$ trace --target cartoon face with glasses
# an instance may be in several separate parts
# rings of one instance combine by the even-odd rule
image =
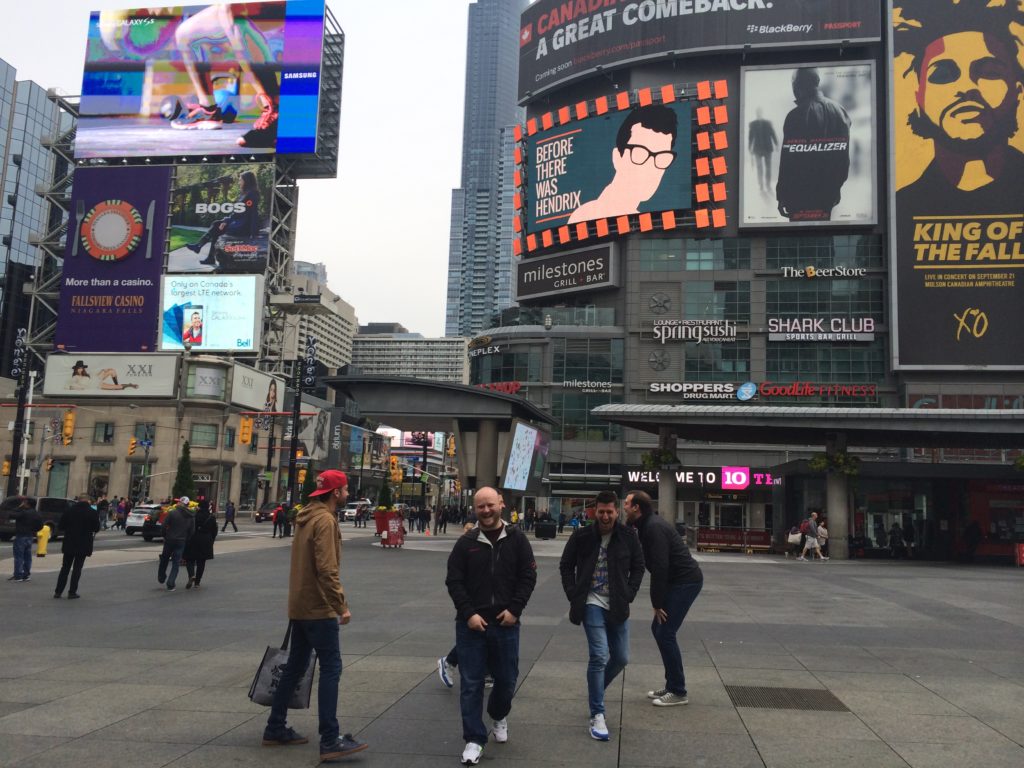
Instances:
[[[615,175],[597,198],[578,207],[569,219],[570,224],[615,216],[638,213],[641,204],[651,199],[658,190],[665,172],[677,158],[673,149],[678,131],[676,112],[662,104],[633,109],[618,130],[615,147],[610,154]]]

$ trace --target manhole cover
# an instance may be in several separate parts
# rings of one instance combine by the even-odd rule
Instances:
[[[734,706],[750,708],[848,712],[848,708],[828,690],[756,686],[727,686],[726,690]]]

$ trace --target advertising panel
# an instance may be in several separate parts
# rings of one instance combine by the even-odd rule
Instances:
[[[252,410],[282,412],[284,408],[284,397],[285,387],[283,382],[274,377],[244,365],[234,364],[230,400],[235,405]]]
[[[160,344],[161,350],[179,350],[187,348],[205,351],[220,351],[251,352],[259,349],[263,299],[263,276],[180,276],[166,275],[162,281],[162,326]]]
[[[55,346],[59,351],[153,351],[159,315],[159,287],[166,233],[167,201],[170,178],[170,168],[129,167],[125,168],[79,168],[75,169],[60,294]]]
[[[52,354],[47,357],[43,393],[47,396],[66,398],[76,397],[133,399],[143,397],[174,398],[178,378],[176,370],[178,355],[145,354]]]
[[[303,401],[301,408],[302,412],[312,414],[299,416],[299,447],[310,460],[317,461],[327,459],[329,450],[331,413],[329,409],[317,407]]]
[[[656,57],[735,49],[825,44],[830,42],[878,40],[881,33],[878,4],[872,0],[568,0],[539,0],[522,12],[520,36],[519,95],[521,101],[595,72]]]
[[[170,202],[170,239],[168,251],[167,271],[173,273],[234,273],[263,274],[266,270],[269,248],[270,208],[274,182],[274,167],[271,163],[234,165],[208,164],[178,167]]]
[[[259,154],[315,152],[324,28],[324,0],[289,0],[216,5],[160,6],[126,10],[93,11],[90,18],[75,153],[76,158],[143,156]]]
[[[535,232],[564,225],[644,212],[691,208],[691,107],[687,101],[638,107],[628,112],[589,118],[536,133],[526,140],[526,174],[528,189],[525,202],[527,232]]]
[[[894,368],[953,369],[983,366],[995,369],[1024,368],[1024,346],[1020,338],[1024,309],[1024,132],[1018,129],[1024,119],[1022,69],[1018,50],[1024,43],[1024,14],[1015,2],[997,5],[978,2],[952,4],[946,0],[894,0],[890,67],[892,216]]]
[[[209,366],[191,365],[190,372],[191,386],[186,389],[188,395],[196,397],[205,397],[223,399],[227,376],[227,369],[219,366]]]
[[[618,286],[617,261],[611,245],[605,245],[600,247],[563,253],[554,256],[516,261],[516,301]]]
[[[838,64],[808,64],[797,67],[745,68],[742,72],[742,146],[748,157],[741,167],[740,213],[742,226],[843,225],[867,225],[876,223],[874,63],[869,61]]]
[[[550,433],[519,420],[514,420],[512,433],[509,437],[510,444],[499,486],[503,489],[524,492],[536,492],[540,489],[550,445]]]

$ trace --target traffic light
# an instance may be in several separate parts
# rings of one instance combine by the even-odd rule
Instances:
[[[53,458],[47,458],[45,467],[47,472],[53,471],[52,470],[54,462]]]
[[[243,416],[240,418],[239,429],[239,441],[241,444],[248,445],[252,443],[253,425],[253,418],[248,416]]]
[[[71,444],[74,435],[75,425],[75,410],[69,410],[64,413],[62,428],[62,432],[63,444],[66,446]]]
[[[8,460],[4,460],[2,466],[2,476],[9,476],[11,471],[11,462]]]
[[[296,459],[300,459],[304,457],[304,453],[303,449],[297,449],[296,454]]]
[[[455,443],[455,435],[450,435],[447,442],[447,448],[446,452],[449,457],[455,456],[455,450],[456,452]]]
[[[390,456],[390,478],[392,483],[398,483],[402,482],[403,476],[403,472],[399,464],[399,460],[397,456]]]
[[[135,454],[137,446],[138,441],[136,437],[132,436],[130,439],[128,449],[128,455],[130,456]]]
[[[298,470],[297,476],[298,484],[302,485],[305,483],[307,472],[306,468],[302,468]]]

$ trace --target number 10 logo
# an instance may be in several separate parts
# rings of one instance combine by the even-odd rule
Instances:
[[[722,467],[722,490],[743,490],[749,487],[750,483],[750,472],[749,467]]]

